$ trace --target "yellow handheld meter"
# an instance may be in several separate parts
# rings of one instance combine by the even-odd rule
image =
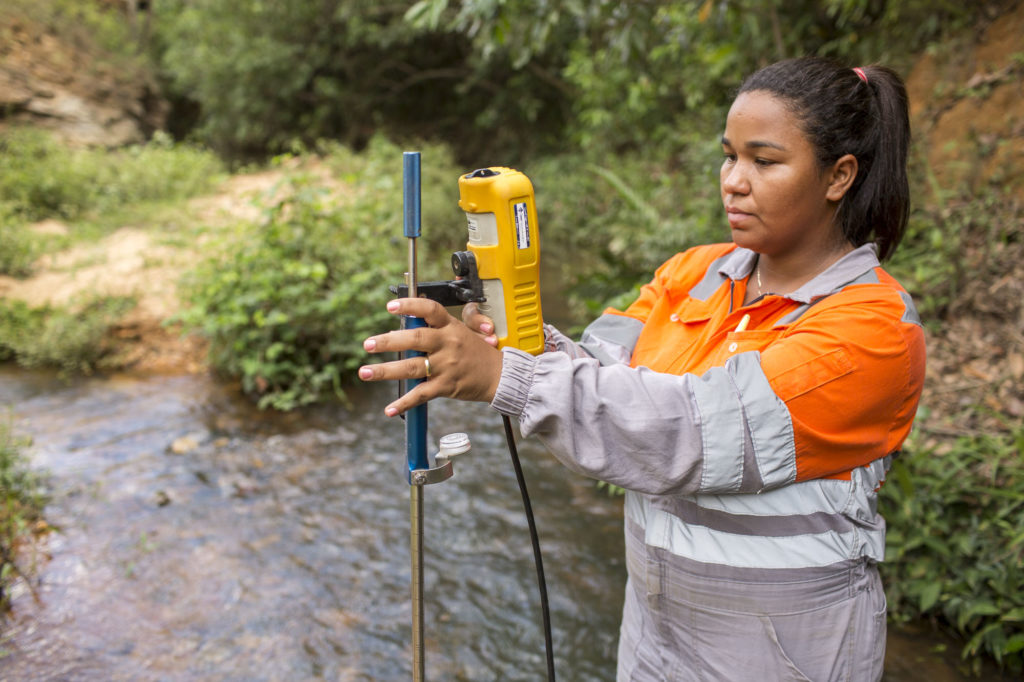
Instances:
[[[539,245],[538,224],[532,184],[525,174],[511,168],[491,167],[477,170],[459,177],[460,207],[466,214],[468,223],[468,250],[475,257],[477,274],[483,285],[484,301],[479,304],[479,311],[493,320],[500,347],[511,346],[535,355],[541,353],[544,348],[539,278]]]

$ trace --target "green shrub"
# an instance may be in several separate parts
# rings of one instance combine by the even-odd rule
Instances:
[[[72,309],[47,307],[31,308],[21,301],[0,299],[0,361],[12,360],[24,367],[55,367],[66,373],[88,373],[102,366],[108,349],[105,343],[109,330],[125,312],[135,305],[131,298],[99,298]]]
[[[35,261],[39,254],[39,242],[27,229],[23,221],[19,220],[12,209],[8,204],[0,203],[0,275],[19,277],[27,276],[32,273]]]
[[[395,318],[383,309],[390,296],[387,285],[400,283],[406,267],[407,246],[402,234],[402,157],[400,149],[378,139],[363,156],[338,150],[326,161],[348,185],[332,190],[310,173],[294,172],[265,200],[264,217],[260,224],[243,224],[215,250],[214,255],[186,278],[185,289],[189,307],[179,316],[189,330],[197,330],[210,340],[210,364],[228,375],[241,378],[244,391],[259,398],[259,406],[287,410],[333,396],[344,398],[343,384],[367,358],[361,343],[366,336],[397,326]],[[425,238],[432,233],[436,252],[448,232],[442,224],[454,220],[460,241],[448,245],[450,251],[463,247],[467,231],[456,207],[458,172],[441,173],[447,157],[441,151],[423,154],[423,218]],[[443,180],[452,199],[450,204],[434,196]],[[429,265],[432,251],[429,241],[420,261]]]
[[[14,437],[8,421],[0,420],[0,612],[9,607],[8,587],[13,579],[25,573],[16,561],[19,546],[32,535],[32,525],[39,521],[45,501],[41,479],[29,470],[21,452],[27,441]]]
[[[260,397],[259,404],[285,410],[311,403],[332,392],[341,396],[341,372],[351,368],[361,350],[358,338],[384,326],[382,286],[386,263],[395,261],[394,249],[377,249],[383,237],[368,223],[352,224],[337,206],[332,206],[325,190],[304,179],[291,178],[288,196],[266,209],[266,223],[241,231],[221,255],[202,264],[187,282],[187,296],[192,306],[179,316],[186,326],[209,337],[211,365],[228,375],[240,377],[245,391]]]
[[[913,437],[907,452],[895,462],[886,485],[881,488],[879,506],[888,523],[887,560],[882,565],[891,617],[904,622],[924,617],[940,623],[967,639],[962,654],[978,671],[983,653],[991,656],[1000,664],[1017,673],[1024,669],[1024,442],[1024,425],[1018,423],[1010,432],[963,436],[940,444],[924,447]]]
[[[45,132],[24,128],[17,128],[0,133],[0,201],[7,206],[7,211],[27,221],[51,218],[74,220],[95,216],[139,203],[183,199],[207,189],[223,170],[222,164],[212,153],[193,147],[173,143],[166,134],[157,134],[149,144],[131,146],[113,151],[98,149],[70,149]]]

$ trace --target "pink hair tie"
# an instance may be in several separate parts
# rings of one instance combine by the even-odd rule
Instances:
[[[867,83],[868,79],[864,71],[861,67],[854,67],[852,69],[863,82]]]

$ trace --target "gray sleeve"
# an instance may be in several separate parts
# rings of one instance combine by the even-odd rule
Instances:
[[[537,436],[558,460],[575,472],[633,490],[653,494],[754,492],[792,482],[795,478],[795,454],[788,408],[773,394],[761,372],[758,353],[741,354],[722,367],[713,368],[704,375],[673,375],[620,365],[603,366],[595,359],[574,359],[560,353],[532,356],[513,349],[505,349],[502,375],[492,406],[504,415],[518,417],[523,436]]]
[[[579,346],[591,356],[599,360],[602,365],[629,364],[635,346],[643,327],[643,323],[634,318],[622,315],[604,314],[593,322],[584,330]]]
[[[545,339],[545,352],[562,352],[568,354],[571,358],[589,357],[589,354],[583,348],[553,326],[549,324],[543,324]]]
[[[602,365],[621,364],[629,364],[633,350],[644,324],[636,319],[622,315],[604,314],[591,323],[584,331],[581,340],[578,344],[549,324],[544,324],[545,342],[545,352],[563,352],[574,358],[597,358]]]

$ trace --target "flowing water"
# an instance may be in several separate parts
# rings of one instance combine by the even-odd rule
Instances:
[[[32,464],[48,472],[52,496],[46,519],[60,530],[48,536],[37,566],[38,586],[16,588],[13,613],[0,626],[0,681],[283,680],[391,681],[412,679],[408,485],[405,479],[404,428],[381,413],[394,387],[357,387],[351,395],[354,408],[323,408],[296,416],[256,411],[231,388],[203,376],[107,377],[63,382],[50,375],[0,368],[0,405],[10,405],[16,432],[32,437]],[[431,440],[455,430],[469,433],[474,449],[456,459],[454,479],[424,488],[426,664],[428,680],[544,680],[544,647],[532,551],[499,417],[485,406],[438,400],[430,406]],[[608,498],[589,481],[568,473],[529,439],[519,446],[544,551],[559,681],[612,681],[624,576],[621,501]],[[951,655],[937,656],[935,636],[890,635],[886,680],[961,681]]]

